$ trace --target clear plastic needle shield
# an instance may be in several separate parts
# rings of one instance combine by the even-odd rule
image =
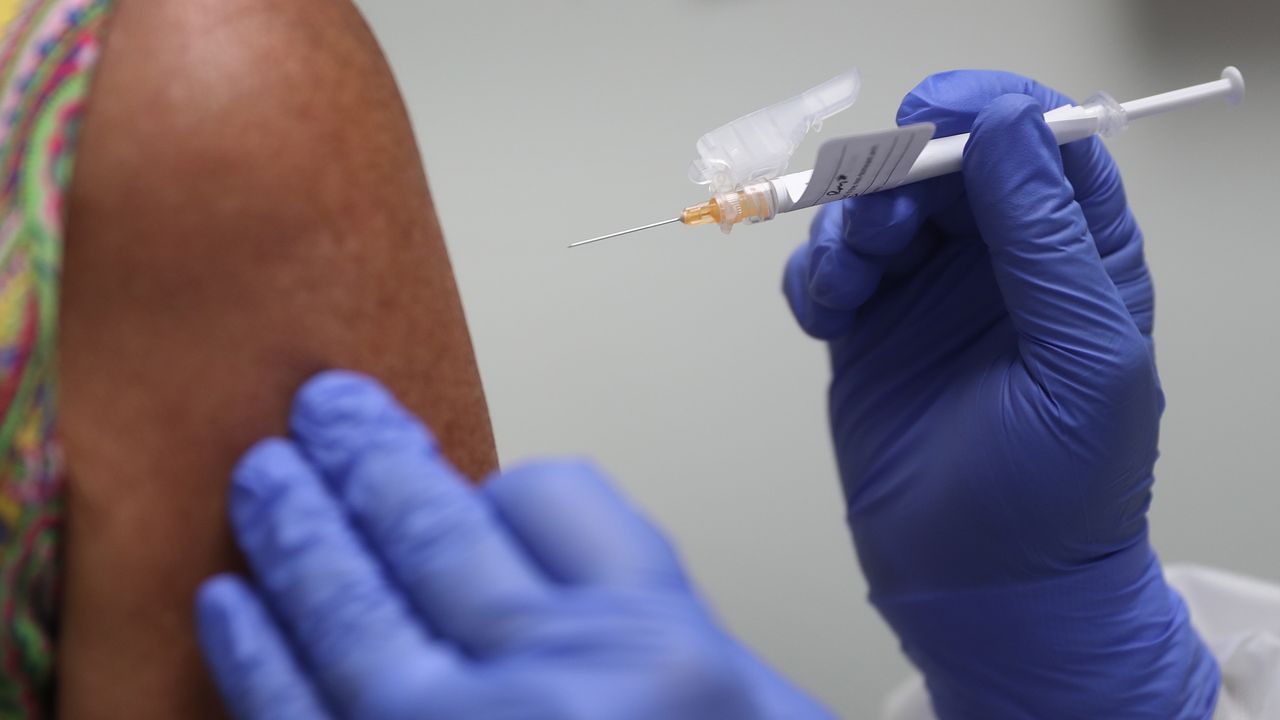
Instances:
[[[713,195],[709,201],[686,209],[680,217],[684,225],[718,224],[726,234],[738,223],[755,223],[773,219],[777,214],[894,187],[900,184],[933,134],[934,126],[928,123],[829,141],[821,147],[814,171],[783,175],[793,155],[810,131],[819,131],[824,120],[854,105],[862,82],[858,69],[852,69],[799,95],[744,116],[701,136],[696,145],[698,156],[691,165],[689,175],[695,183],[708,186]]]
[[[854,68],[799,95],[746,115],[703,135],[696,143],[698,158],[692,162],[689,172],[690,180],[701,185],[708,185],[712,193],[726,192],[759,180],[775,178],[787,169],[791,157],[809,132],[819,130],[823,121],[853,105],[861,88],[861,78],[858,70]]]

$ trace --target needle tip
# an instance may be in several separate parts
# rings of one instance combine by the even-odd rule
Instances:
[[[682,217],[678,217],[622,231],[596,237],[572,243],[567,247],[571,248],[591,243],[656,227],[681,221]]]

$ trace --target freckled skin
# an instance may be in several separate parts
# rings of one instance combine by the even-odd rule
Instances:
[[[85,119],[70,201],[60,328],[60,432],[68,459],[67,526],[59,656],[59,714],[76,720],[220,717],[221,709],[195,645],[192,602],[196,585],[210,574],[240,565],[226,520],[224,495],[234,460],[258,437],[283,432],[289,398],[306,377],[326,367],[346,367],[377,375],[434,428],[451,457],[474,479],[497,466],[492,435],[469,337],[412,132],[396,86],[378,47],[349,0],[118,0]]]

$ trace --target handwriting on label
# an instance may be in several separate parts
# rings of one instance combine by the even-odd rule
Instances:
[[[812,176],[801,198],[794,204],[793,210],[895,187],[902,181],[935,131],[932,123],[921,123],[884,131],[830,140],[820,148]]]

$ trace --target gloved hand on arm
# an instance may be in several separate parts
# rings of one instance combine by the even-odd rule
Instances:
[[[204,652],[229,711],[242,720],[528,718],[823,718],[826,713],[721,630],[691,587],[667,541],[588,464],[560,462],[527,465],[490,479],[479,491],[469,486],[449,464],[424,427],[372,380],[340,371],[319,376],[300,390],[292,413],[290,438],[263,441],[247,454],[235,472],[230,508],[234,528],[257,583],[226,575],[205,583],[198,600],[198,624]]]
[[[785,274],[785,293],[802,328],[829,343],[833,371],[829,410],[849,522],[873,603],[900,637],[907,655],[923,672],[935,710],[942,718],[1099,717],[1207,718],[1213,710],[1219,680],[1216,664],[1191,626],[1182,599],[1167,586],[1148,538],[1147,519],[1163,401],[1151,343],[1154,300],[1138,231],[1113,161],[1097,138],[1058,148],[1041,114],[1070,100],[1021,76],[994,72],[954,72],[929,77],[906,97],[897,116],[901,124],[931,120],[941,136],[972,131],[961,173],[823,207],[813,226],[810,241],[792,256]]]

